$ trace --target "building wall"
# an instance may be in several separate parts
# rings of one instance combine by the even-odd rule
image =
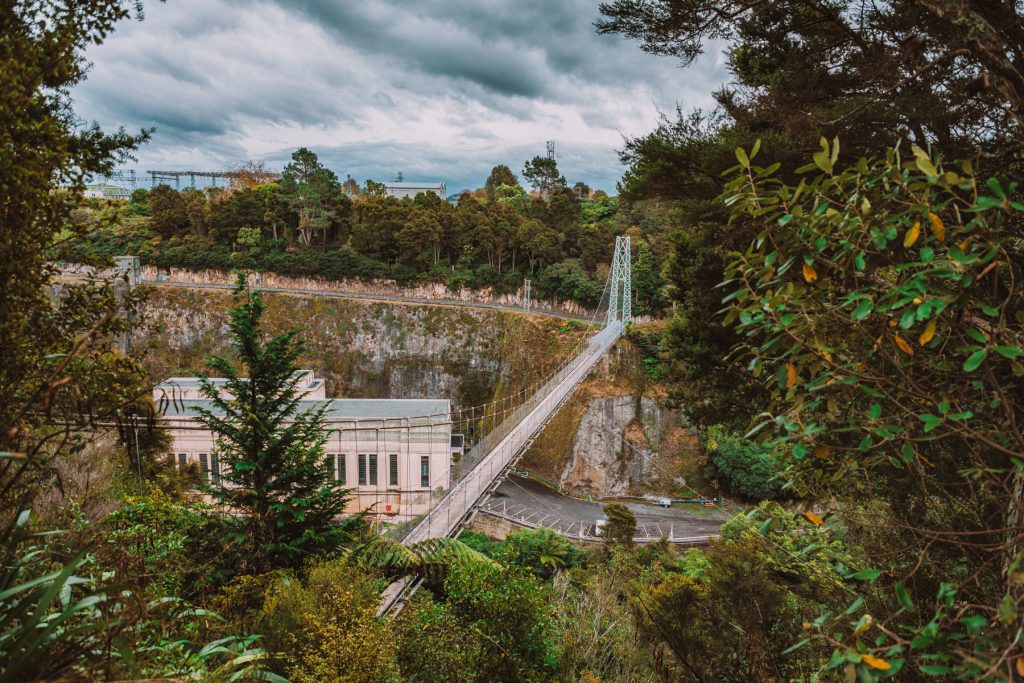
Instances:
[[[365,510],[380,519],[400,522],[428,513],[432,492],[450,487],[451,449],[450,425],[416,425],[416,418],[371,421],[360,420],[358,424],[349,421],[329,422],[330,431],[324,450],[336,479],[353,491],[348,511],[352,513]],[[193,418],[176,417],[170,419],[174,459],[179,463],[182,455],[187,463],[199,463],[204,454],[209,468],[214,450],[214,436]],[[360,456],[364,456],[364,477],[360,477]],[[372,457],[376,456],[376,477],[374,482]],[[427,464],[426,483],[422,471],[424,458]],[[391,456],[394,456],[395,472],[391,467]]]
[[[397,186],[385,183],[385,190],[388,196],[399,198],[414,198],[418,194],[433,193],[442,199],[446,199],[446,189],[443,183],[436,185],[412,186]]]

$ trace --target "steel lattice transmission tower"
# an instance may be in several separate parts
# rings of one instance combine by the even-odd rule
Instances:
[[[607,321],[609,325],[617,320],[621,320],[623,325],[632,322],[631,301],[631,249],[629,236],[617,236],[616,241],[611,273],[611,287]]]

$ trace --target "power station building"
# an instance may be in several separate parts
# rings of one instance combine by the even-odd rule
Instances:
[[[428,513],[432,492],[449,488],[452,461],[462,456],[462,435],[451,432],[450,401],[433,399],[352,399],[326,398],[324,382],[308,370],[298,372],[299,413],[327,405],[324,418],[327,437],[324,448],[328,466],[334,479],[353,491],[348,510],[352,512],[365,510],[379,520],[403,521]],[[217,481],[224,473],[225,463],[220,462],[212,433],[197,420],[197,407],[214,411],[213,402],[201,394],[199,381],[193,377],[171,377],[154,388],[154,400],[166,419],[173,442],[173,453],[179,468],[198,466],[201,477],[207,482]],[[211,378],[214,386],[222,390],[225,379]]]

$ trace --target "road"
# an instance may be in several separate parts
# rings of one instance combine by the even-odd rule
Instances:
[[[604,517],[603,504],[581,500],[559,494],[541,483],[510,473],[481,509],[521,519],[531,524],[552,528],[562,533],[593,535],[594,522]],[[693,504],[679,504],[668,508],[636,502],[623,502],[637,516],[637,535],[656,538],[718,535],[721,524],[728,519],[729,515],[715,508],[699,507]]]

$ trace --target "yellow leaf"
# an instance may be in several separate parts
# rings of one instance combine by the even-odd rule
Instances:
[[[913,225],[906,233],[904,239],[903,244],[905,248],[911,247],[918,239],[920,232],[920,222],[916,221]]]
[[[1024,677],[1024,657],[1019,657],[1016,659],[1015,666],[1018,674],[1022,677]]]
[[[804,513],[805,517],[813,524],[817,526],[821,526],[825,523],[820,516],[810,511]]]
[[[936,238],[940,241],[944,241],[945,237],[945,227],[941,218],[933,212],[929,212],[929,218],[931,225],[931,229]]]
[[[915,353],[911,345],[898,335],[894,335],[894,340],[896,344],[901,350],[907,354],[912,356]]]
[[[818,277],[816,271],[812,266],[808,264],[804,264],[802,269],[803,275],[805,279],[808,283],[815,281]]]
[[[792,388],[796,384],[797,380],[797,372],[795,367],[792,362],[787,362],[786,366],[787,374],[787,388]]]
[[[814,455],[819,458],[822,459],[826,458],[829,454],[830,450],[830,446],[823,444],[819,444],[814,447],[813,452]]]
[[[935,336],[937,324],[937,319],[933,318],[928,323],[925,329],[920,336],[918,341],[921,346],[927,345],[933,338]]]
[[[892,667],[888,662],[883,659],[875,657],[874,656],[865,654],[861,657],[862,662],[873,668],[881,670],[888,670]]]

